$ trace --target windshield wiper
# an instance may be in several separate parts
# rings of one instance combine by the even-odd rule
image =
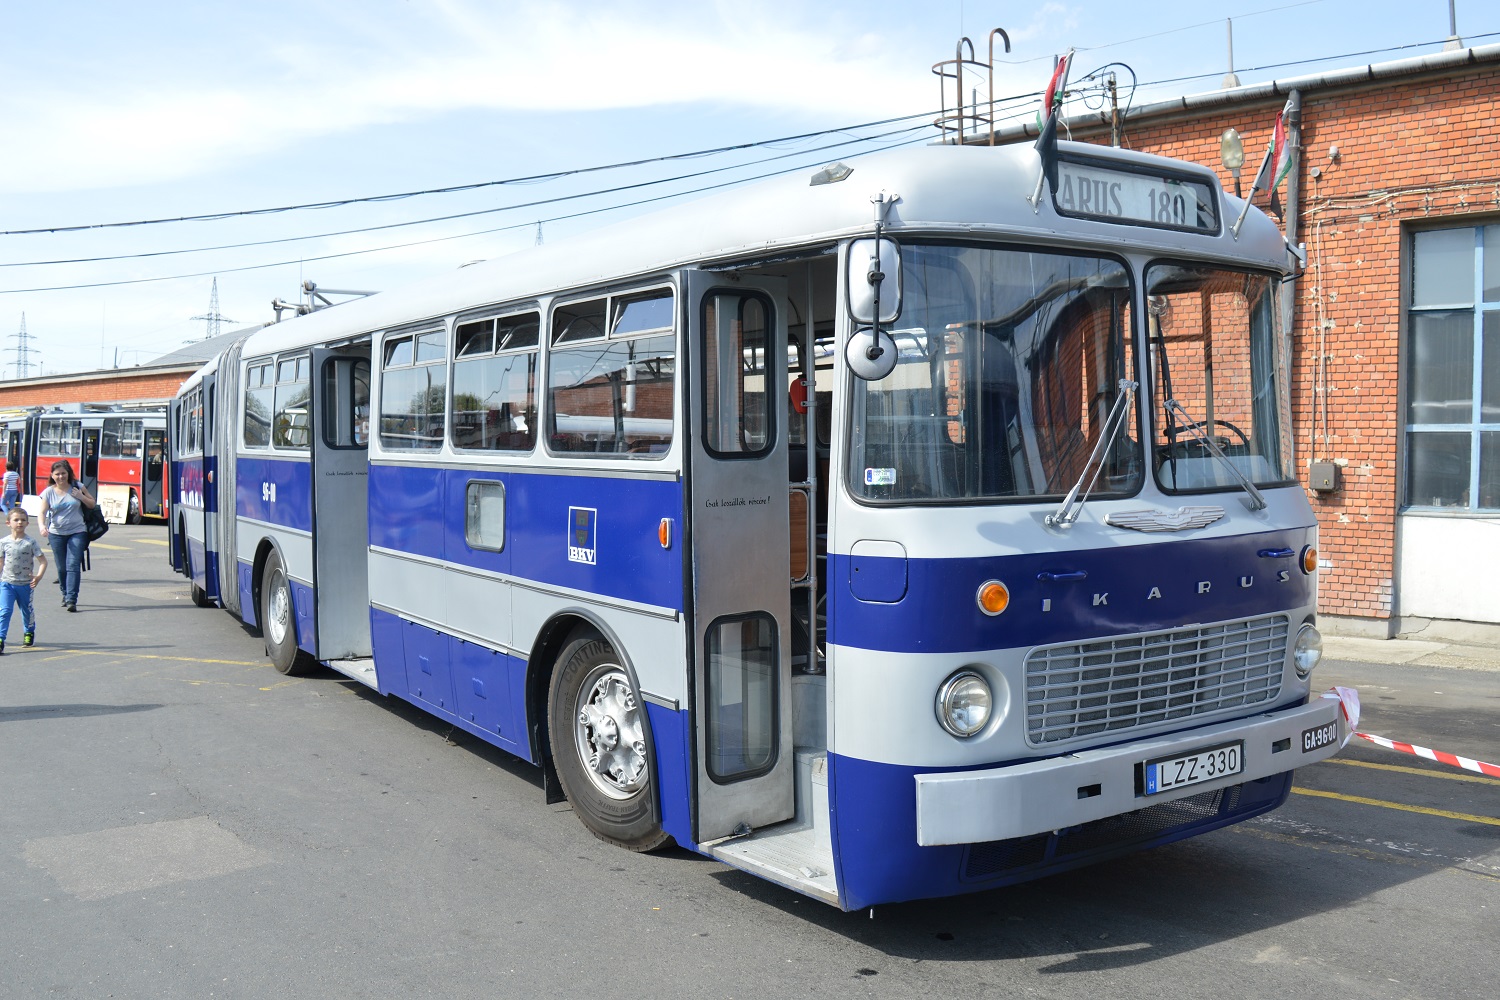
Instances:
[[[1192,433],[1209,453],[1230,470],[1250,497],[1252,510],[1261,510],[1267,508],[1267,502],[1262,494],[1234,463],[1224,454],[1206,431],[1202,423],[1194,421],[1192,417],[1174,397],[1164,402],[1169,415],[1174,411],[1182,416],[1184,423],[1184,429]]]
[[[1044,518],[1045,525],[1065,528],[1077,519],[1103,468],[1102,456],[1110,449],[1124,425],[1131,408],[1129,404],[1138,388],[1138,382],[1122,379],[1117,383],[1120,391],[1102,427],[1098,442],[1087,460],[1078,480],[1061,503],[1058,509]],[[1088,476],[1092,466],[1093,476]],[[1085,478],[1089,482],[1085,489]]]

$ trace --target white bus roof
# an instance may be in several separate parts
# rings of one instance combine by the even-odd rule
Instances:
[[[1280,231],[1269,218],[1252,208],[1236,242],[1228,233],[1244,202],[1225,195],[1216,177],[1207,168],[1137,152],[1072,142],[1059,142],[1061,152],[1157,168],[1199,171],[1219,199],[1220,231],[1215,236],[1060,217],[1044,195],[1036,211],[1026,199],[1036,187],[1040,160],[1030,143],[996,147],[936,145],[885,152],[854,160],[850,176],[836,183],[810,186],[811,169],[737,188],[624,221],[596,231],[474,264],[417,283],[269,326],[250,335],[243,356],[250,357],[355,338],[373,332],[500,303],[522,302],[560,290],[620,282],[685,266],[776,255],[872,233],[874,214],[871,196],[883,191],[900,197],[888,215],[888,234],[935,232],[1011,237],[1029,243],[1058,244],[1092,240],[1150,252],[1201,255],[1283,269],[1288,257]]]

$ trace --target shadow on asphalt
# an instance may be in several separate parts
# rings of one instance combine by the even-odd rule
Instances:
[[[111,705],[90,704],[67,704],[59,705],[14,706],[0,708],[0,722],[36,719],[70,718],[131,713],[149,711],[166,707],[161,704]]]

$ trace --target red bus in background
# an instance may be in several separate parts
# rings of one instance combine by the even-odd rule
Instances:
[[[168,514],[168,499],[164,486],[166,439],[165,408],[133,408],[85,404],[72,404],[11,414],[2,421],[5,469],[16,468],[21,474],[21,490],[24,495],[36,495],[47,486],[52,464],[59,459],[70,460],[81,483],[103,501],[117,498],[123,505],[122,518],[133,525],[146,517],[165,519]]]

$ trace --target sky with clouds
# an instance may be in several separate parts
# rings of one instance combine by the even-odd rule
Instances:
[[[1045,84],[1055,54],[1077,47],[1075,78],[1111,62],[1138,104],[1217,89],[1227,65],[1225,18],[1233,17],[1235,66],[1244,84],[1439,51],[1450,26],[1447,0],[1233,0],[1229,3],[1054,0],[1023,7],[972,0],[796,0],[546,0],[267,0],[223,2],[68,0],[47,4],[2,0],[0,21],[0,375],[15,377],[23,313],[36,374],[138,365],[204,336],[214,280],[225,329],[272,319],[272,299],[295,300],[305,279],[327,288],[377,291],[647,210],[654,199],[930,138],[941,95],[931,68],[968,36],[983,61],[992,28],[1008,31],[1013,51],[997,52],[996,95],[1035,94]],[[1458,33],[1471,45],[1500,42],[1500,7],[1456,0]],[[511,180],[471,190],[279,212],[260,210]],[[223,218],[132,226],[105,225],[211,214]],[[660,158],[757,143],[699,157]],[[588,171],[641,159],[659,162]]]

